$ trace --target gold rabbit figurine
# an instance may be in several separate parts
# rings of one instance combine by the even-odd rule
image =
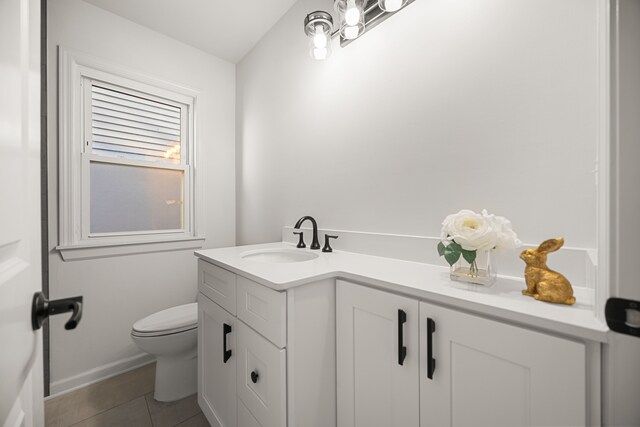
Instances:
[[[563,246],[564,242],[563,238],[545,240],[537,249],[526,249],[520,254],[520,258],[526,263],[525,272],[525,277],[527,289],[522,291],[523,295],[533,296],[537,300],[554,303],[571,305],[576,302],[571,284],[563,275],[548,268],[546,264],[547,254],[551,252],[555,252]]]

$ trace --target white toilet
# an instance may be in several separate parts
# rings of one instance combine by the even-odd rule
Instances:
[[[133,326],[131,334],[133,340],[140,349],[156,357],[157,358],[154,400],[165,402],[177,400],[193,394],[197,392],[197,302],[174,307],[157,312],[138,321]]]

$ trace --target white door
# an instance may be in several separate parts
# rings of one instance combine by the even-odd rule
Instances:
[[[615,0],[611,2],[614,28],[613,29],[614,44],[612,48],[613,78],[616,84],[612,86],[612,115],[611,123],[614,131],[611,143],[613,189],[611,193],[612,206],[610,212],[612,237],[611,241],[610,292],[611,296],[640,302],[640,280],[638,274],[638,261],[640,257],[640,191],[638,187],[640,180],[640,19],[640,0]],[[608,344],[604,346],[604,421],[607,426],[640,426],[640,405],[637,400],[640,393],[640,336],[633,336],[611,332]],[[628,318],[629,325],[638,325],[638,319]]]
[[[0,0],[0,344],[0,426],[43,426],[42,334],[32,330],[30,317],[33,294],[41,289],[40,179],[40,2],[36,0]]]
[[[586,426],[586,353],[584,344],[513,326],[434,305],[420,302],[420,377],[421,427],[470,426],[476,427],[559,426]],[[433,369],[429,372],[429,361]]]
[[[339,427],[410,427],[419,425],[419,397],[418,301],[408,298],[339,280],[336,291],[337,378],[337,419]]]
[[[202,294],[198,294],[198,402],[203,412],[213,427],[233,427],[237,426],[236,379],[237,349],[236,345],[237,329],[236,319],[222,308]]]

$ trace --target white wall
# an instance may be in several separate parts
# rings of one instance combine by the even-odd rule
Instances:
[[[58,0],[48,3],[48,98],[49,118],[48,129],[49,145],[50,293],[52,299],[84,294],[84,318],[75,331],[64,331],[63,324],[66,319],[61,316],[51,319],[51,371],[52,393],[119,370],[142,360],[135,357],[141,354],[129,337],[132,324],[137,320],[158,310],[182,303],[193,302],[196,296],[196,262],[191,250],[126,256],[85,261],[63,262],[55,249],[57,242],[57,143],[57,45],[89,54],[135,71],[153,76],[200,91],[197,114],[198,176],[205,189],[203,230],[207,237],[205,248],[235,245],[235,66],[79,0]]]
[[[596,193],[594,167],[596,156],[598,113],[597,1],[573,0],[419,0],[344,49],[334,41],[334,56],[321,63],[308,57],[307,40],[302,30],[305,13],[320,9],[332,11],[331,0],[300,0],[237,66],[237,230],[238,244],[280,240],[281,225],[292,225],[302,214],[314,215],[322,228],[438,236],[443,217],[462,208],[485,209],[510,218],[524,242],[535,243],[552,236],[564,236],[568,247],[596,247]]]

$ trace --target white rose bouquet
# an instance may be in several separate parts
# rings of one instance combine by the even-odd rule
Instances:
[[[437,247],[439,255],[444,257],[451,267],[462,257],[471,267],[471,271],[477,271],[476,257],[477,251],[506,250],[518,248],[521,243],[513,229],[510,221],[503,217],[490,214],[485,210],[478,214],[470,210],[462,210],[457,213],[447,216],[442,224],[441,241]]]

